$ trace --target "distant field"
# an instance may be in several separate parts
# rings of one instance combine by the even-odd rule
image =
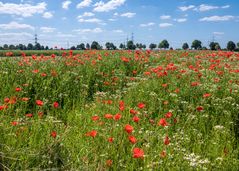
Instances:
[[[70,51],[68,50],[23,50],[25,51],[17,50],[0,50],[0,57],[13,56],[21,56],[22,54],[22,52],[26,54],[26,56],[30,56],[34,54],[37,55],[49,55],[47,56],[54,54],[58,56],[60,56],[66,51]],[[73,53],[74,54],[82,53],[82,50],[74,50]],[[12,55],[9,55],[9,53],[11,53],[12,51]]]
[[[24,51],[25,56],[20,58],[14,58],[21,55],[21,51],[12,51],[11,56],[0,61],[0,170],[125,170],[230,170],[235,171],[239,170],[239,54],[231,52],[203,51],[75,51],[66,51],[55,50],[51,51]],[[6,56],[6,51],[0,51],[1,56]]]

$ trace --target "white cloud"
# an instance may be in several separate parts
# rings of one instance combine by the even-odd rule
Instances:
[[[70,4],[73,3],[69,0],[62,2],[62,8],[64,9],[68,9]]]
[[[36,4],[38,5],[22,4],[8,3],[4,3],[0,2],[0,14],[5,14],[16,15],[24,17],[29,17],[35,14],[43,14],[46,9],[47,4],[44,2]]]
[[[113,32],[118,33],[123,33],[123,30],[117,29],[119,30],[113,30]]]
[[[78,21],[82,23],[99,23],[97,24],[102,23],[102,20],[101,20],[97,18],[93,18],[87,19],[79,18]]]
[[[0,24],[0,29],[8,30],[13,29],[29,29],[33,30],[35,28],[33,26],[26,24],[22,24],[12,21],[14,22],[11,22],[7,24]]]
[[[94,11],[99,12],[107,12],[115,9],[120,6],[124,4],[126,0],[111,0],[106,3],[102,2],[104,1],[97,2],[94,6],[94,8],[95,6]]]
[[[93,0],[83,0],[83,1],[77,4],[77,8],[79,9],[80,8],[89,7],[91,5],[92,1]]]
[[[202,3],[199,7],[194,9],[196,11],[203,12],[211,10],[218,9],[219,7],[218,6],[214,6],[203,4]]]
[[[71,38],[75,37],[75,36],[71,34],[67,34],[59,32],[58,32],[56,36],[60,38]]]
[[[94,13],[88,12],[84,12],[83,15],[79,15],[78,18],[89,17],[91,17],[95,15]]]
[[[224,35],[224,32],[213,32],[214,35]]]
[[[149,27],[155,25],[155,23],[151,22],[150,22],[146,24],[140,24],[140,27]]]
[[[47,27],[41,27],[40,30],[44,33],[51,33],[55,31],[56,29],[57,28]]]
[[[187,20],[187,18],[178,18],[180,19],[175,19],[175,21],[180,23],[188,21]]]
[[[33,37],[33,35],[25,32],[19,32],[17,33],[0,33],[0,36],[3,37],[9,38],[10,36],[10,38],[17,37]]]
[[[160,28],[164,28],[173,26],[173,24],[169,23],[160,23],[159,26]]]
[[[215,16],[205,17],[198,20],[201,21],[214,22],[221,21],[228,21],[234,19],[235,17],[230,15],[226,15],[224,16]]]
[[[78,32],[79,34],[90,33],[100,33],[104,31],[100,28],[96,28],[94,29],[81,29],[73,30],[74,32]]]
[[[171,18],[171,16],[169,15],[164,15],[160,16],[161,21],[162,20],[166,20]]]
[[[188,5],[190,6],[185,6],[177,7],[182,11],[187,11],[192,9],[196,7],[193,5]]]
[[[107,20],[111,21],[116,21],[116,19],[115,19],[114,19],[111,18]]]
[[[137,14],[136,13],[126,12],[128,13],[124,13],[119,16],[123,17],[132,18],[133,17]]]
[[[216,6],[204,4],[202,4],[197,7],[194,5],[184,6],[178,7],[181,11],[185,11],[192,10],[202,12],[213,10],[218,9],[225,9],[230,7],[230,5],[220,6]]]
[[[226,5],[224,6],[220,7],[223,9],[231,8],[230,7],[230,5]]]
[[[41,16],[44,18],[49,19],[53,17],[53,16],[52,12],[46,12]]]

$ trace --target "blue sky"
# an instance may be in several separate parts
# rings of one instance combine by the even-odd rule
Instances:
[[[151,42],[158,44],[162,39],[167,39],[171,45],[175,48],[181,47],[185,41],[190,45],[194,39],[198,39],[202,41],[204,46],[208,46],[208,42],[214,40],[220,43],[222,47],[225,47],[227,42],[231,40],[235,42],[239,42],[239,4],[238,0],[209,0],[205,1],[201,0],[133,0],[0,0],[0,45],[6,44],[34,43],[34,34],[37,33],[40,43],[51,47],[56,46],[66,48],[69,42],[69,46],[87,42],[91,43],[94,39],[103,45],[108,41],[112,42],[118,45],[125,42],[127,38],[131,40],[131,34],[134,33],[134,41],[140,43],[144,43],[148,46]]]

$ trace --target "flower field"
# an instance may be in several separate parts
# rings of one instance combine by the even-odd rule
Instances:
[[[8,57],[0,59],[0,170],[156,170],[239,170],[239,53],[214,51],[94,51],[88,50],[77,53],[70,51],[64,51],[59,55],[35,55],[29,56],[23,53],[21,57]]]

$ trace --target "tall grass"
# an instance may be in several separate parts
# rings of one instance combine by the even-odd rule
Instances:
[[[161,52],[139,51],[86,51],[74,54],[70,50],[63,56],[46,55],[15,58],[5,58],[0,61],[0,130],[0,170],[140,170],[239,170],[238,122],[239,100],[238,91],[239,87],[238,76],[239,54],[227,52],[195,52],[165,51]],[[140,153],[133,153],[138,150],[134,148],[140,148]],[[129,125],[133,127],[133,131],[129,129]]]

